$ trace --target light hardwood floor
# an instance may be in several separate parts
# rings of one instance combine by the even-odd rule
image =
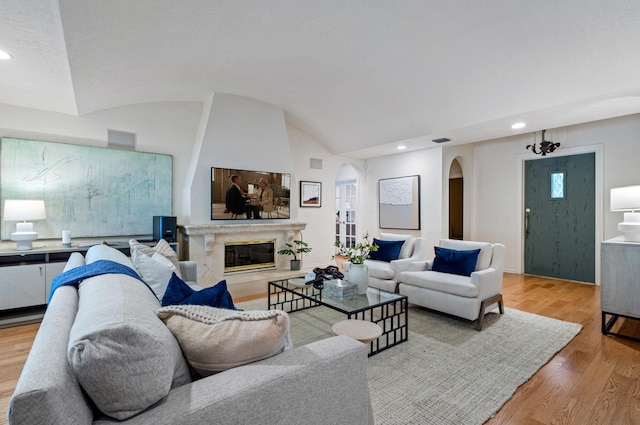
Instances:
[[[523,275],[505,274],[503,289],[505,306],[563,320],[579,323],[583,325],[581,333],[528,381],[520,387],[514,395],[486,425],[585,424],[640,424],[640,343],[601,334],[600,296],[598,287],[572,282]],[[12,393],[38,327],[34,324],[0,330],[0,425],[6,424],[7,404]],[[640,321],[624,320],[619,327],[621,332],[640,337]]]

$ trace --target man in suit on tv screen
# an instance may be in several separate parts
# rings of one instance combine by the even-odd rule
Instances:
[[[241,187],[242,181],[242,177],[238,175],[233,175],[231,178],[231,184],[227,190],[225,200],[225,206],[227,210],[236,215],[245,214],[247,219],[250,219],[252,214],[256,218],[260,218],[259,209],[247,204],[247,194]]]

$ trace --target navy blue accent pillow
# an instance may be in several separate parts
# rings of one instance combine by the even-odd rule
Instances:
[[[213,287],[204,288],[198,292],[190,287],[174,273],[173,273],[162,299],[162,306],[175,305],[204,305],[213,307],[237,310],[234,304],[231,296],[227,289],[226,280],[221,281]]]
[[[475,270],[480,249],[470,250],[456,250],[439,247],[434,247],[436,255],[433,262],[432,270],[435,271],[453,274],[468,276]]]
[[[390,240],[379,240],[373,237],[373,244],[378,245],[378,250],[370,252],[370,259],[382,261],[389,262],[393,260],[397,260],[401,249],[404,243],[403,240],[396,241]]]

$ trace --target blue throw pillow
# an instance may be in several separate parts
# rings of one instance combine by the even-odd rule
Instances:
[[[220,308],[237,310],[234,304],[231,296],[227,289],[226,280],[221,281],[213,287],[204,288],[198,292],[190,287],[174,273],[173,273],[162,299],[162,306],[175,305],[202,305]]]
[[[373,243],[378,246],[378,250],[370,252],[370,259],[388,262],[398,259],[400,251],[404,243],[403,240],[396,241],[392,240],[379,240],[373,237]]]
[[[439,247],[434,247],[436,255],[433,262],[432,270],[440,272],[460,275],[469,276],[475,269],[480,249],[470,250],[456,250]]]

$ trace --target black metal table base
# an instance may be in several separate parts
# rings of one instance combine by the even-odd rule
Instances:
[[[636,320],[640,320],[640,318],[628,316],[602,311],[602,322],[601,324],[602,334],[607,335],[611,335],[630,340],[640,342],[640,338],[635,337],[611,331],[612,328],[620,317]],[[606,317],[608,314],[612,317],[607,321]]]
[[[408,340],[408,302],[406,297],[398,299],[346,313],[328,304],[322,302],[322,291],[311,287],[299,288],[294,292],[272,282],[268,283],[268,309],[278,309],[290,313],[320,306],[324,306],[340,312],[346,314],[348,319],[356,319],[369,321],[381,326],[383,333],[379,338],[370,342],[369,357]]]

